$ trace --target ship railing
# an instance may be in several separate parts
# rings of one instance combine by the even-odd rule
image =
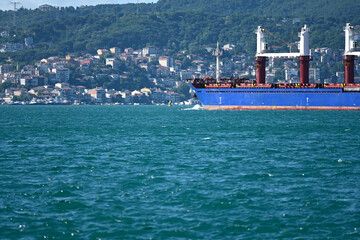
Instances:
[[[358,83],[354,83],[350,84],[345,84],[344,87],[351,88],[359,88],[360,86],[360,84]]]
[[[257,84],[254,80],[246,79],[221,79],[220,83],[213,78],[204,78],[206,79],[199,78],[194,79],[188,79],[188,82],[193,84],[194,88],[279,88],[283,89],[284,88],[288,89],[295,88],[346,88],[360,88],[360,83],[353,83],[349,84],[341,83],[325,83],[327,84],[319,83],[308,83],[304,84],[298,83],[269,83]]]
[[[343,83],[326,83],[328,84],[324,84],[324,88],[343,88],[345,84]]]
[[[236,84],[236,88],[271,88],[272,86],[272,84],[265,84],[267,83],[263,84],[249,83],[243,83],[239,84]]]
[[[209,84],[205,84],[205,88],[231,88],[232,86],[232,84],[228,83],[211,83]]]
[[[360,86],[360,84],[358,83],[327,83],[329,84],[324,84],[324,87],[327,88],[346,88],[344,87],[349,88],[359,88]]]
[[[288,89],[297,88],[323,88],[323,84],[311,83],[302,84],[300,83],[281,83],[279,84],[275,84],[274,88],[284,88]]]

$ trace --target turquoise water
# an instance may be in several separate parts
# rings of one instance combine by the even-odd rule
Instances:
[[[0,106],[0,239],[360,239],[360,112],[323,111],[211,111],[193,110],[188,107],[144,106]]]

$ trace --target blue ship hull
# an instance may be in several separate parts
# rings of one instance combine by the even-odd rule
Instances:
[[[202,104],[204,109],[214,110],[217,109],[240,110],[360,110],[360,93],[359,88],[348,89],[344,88],[290,88],[252,88],[254,87],[242,88],[200,88],[196,87],[191,83],[189,83],[191,87]]]

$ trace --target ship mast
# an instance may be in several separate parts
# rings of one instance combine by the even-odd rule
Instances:
[[[215,57],[216,55],[216,81],[219,82],[220,82],[220,62],[219,57],[222,56],[223,52],[221,50],[220,52],[219,46],[219,42],[217,42],[217,47],[213,54]]]

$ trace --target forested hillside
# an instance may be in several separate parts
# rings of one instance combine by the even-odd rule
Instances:
[[[187,11],[190,9],[202,12],[224,15],[241,14],[247,14],[272,17],[316,17],[320,16],[325,17],[346,17],[350,20],[354,17],[359,15],[360,9],[360,1],[346,0],[339,1],[335,0],[287,0],[224,0],[179,0],[159,0],[157,4],[153,6],[159,11],[167,11],[171,10],[176,11]]]
[[[343,26],[348,22],[355,24],[360,24],[359,6],[360,2],[353,2],[352,6],[348,8],[347,0],[341,2],[325,0],[311,2],[306,0],[303,6],[301,1],[271,1],[267,0],[245,1],[219,1],[161,0],[155,4],[98,5],[94,7],[69,8],[55,8],[50,11],[20,9],[17,13],[17,27],[12,27],[12,21],[13,11],[0,11],[0,26],[9,31],[10,35],[5,38],[0,38],[0,44],[8,42],[22,42],[25,37],[33,37],[35,45],[33,49],[12,53],[0,53],[0,64],[10,57],[18,61],[29,63],[35,60],[52,55],[63,56],[68,53],[87,52],[94,53],[97,48],[108,48],[116,46],[122,48],[131,47],[135,49],[150,45],[169,49],[173,52],[180,50],[189,50],[193,52],[199,52],[206,46],[214,46],[218,40],[223,44],[229,43],[238,44],[237,52],[255,53],[256,37],[253,30],[260,24],[279,37],[289,42],[294,42],[298,40],[297,33],[303,24],[309,25],[311,30],[311,47],[329,47],[335,49],[343,48]],[[280,43],[273,39],[269,39],[269,45],[276,45]],[[299,18],[300,22],[293,25],[292,18]]]

